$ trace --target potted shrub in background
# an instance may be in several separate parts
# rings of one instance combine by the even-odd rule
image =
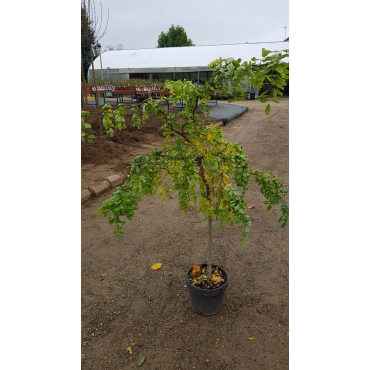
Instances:
[[[174,191],[178,193],[179,206],[186,213],[189,207],[194,207],[197,203],[198,211],[204,215],[204,220],[208,222],[208,248],[206,265],[195,265],[186,273],[186,284],[189,290],[191,307],[198,313],[205,315],[213,315],[220,311],[225,291],[228,285],[228,276],[225,270],[219,266],[212,265],[212,232],[213,222],[217,221],[219,227],[240,223],[244,226],[241,238],[241,248],[245,247],[250,223],[247,204],[244,199],[250,181],[256,182],[265,198],[268,211],[275,212],[274,205],[279,205],[281,210],[281,227],[285,227],[288,219],[288,207],[284,199],[287,193],[279,179],[270,172],[263,174],[259,169],[251,169],[247,158],[240,144],[225,141],[222,128],[204,125],[204,117],[209,111],[207,104],[216,87],[225,96],[230,92],[236,97],[228,101],[244,100],[243,79],[247,75],[254,86],[258,88],[267,77],[275,86],[274,96],[279,99],[282,94],[280,90],[286,85],[288,63],[281,60],[288,56],[288,50],[268,56],[271,52],[263,49],[263,58],[258,65],[256,59],[242,63],[232,58],[216,60],[209,65],[213,71],[212,80],[203,87],[199,87],[188,81],[166,81],[165,86],[169,91],[169,99],[173,101],[174,107],[181,100],[185,102],[185,107],[180,113],[183,118],[177,120],[174,113],[163,108],[158,101],[149,98],[141,104],[143,121],[148,117],[148,113],[154,112],[163,119],[162,131],[166,142],[170,141],[174,143],[152,151],[148,157],[141,155],[134,159],[130,174],[123,185],[117,188],[98,210],[101,216],[109,217],[108,224],[115,227],[115,233],[123,235],[122,228],[126,220],[132,219],[142,197],[159,193],[162,199],[172,200]],[[270,103],[265,110],[266,115],[270,113]],[[258,99],[262,102],[268,102],[262,95]],[[197,110],[203,113],[202,117]]]

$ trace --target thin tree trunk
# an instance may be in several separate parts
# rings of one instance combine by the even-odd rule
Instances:
[[[208,216],[208,250],[207,269],[207,275],[208,279],[211,279],[212,275],[212,263],[211,259],[212,245],[212,217],[210,216]]]
[[[90,57],[92,65],[93,80],[95,88],[95,95],[97,103],[97,114],[98,120],[100,124],[99,127],[99,131],[101,137],[103,133],[103,128],[102,117],[99,100],[99,96],[97,86],[95,74],[94,63],[91,44],[92,40],[90,42]]]
[[[207,269],[207,276],[209,280],[211,279],[212,275],[212,261],[211,257],[212,249],[212,217],[208,215],[208,248]],[[207,200],[211,203],[211,190],[205,178],[204,173],[204,169],[201,156],[198,158],[199,166],[199,174],[203,180],[204,183],[206,187],[207,196]]]
[[[83,63],[82,54],[82,50],[81,52],[81,70],[82,78],[81,89],[83,106],[83,110],[85,111],[89,111],[88,107],[88,103],[86,89],[86,81],[84,76]],[[89,116],[85,116],[85,122],[90,122]]]

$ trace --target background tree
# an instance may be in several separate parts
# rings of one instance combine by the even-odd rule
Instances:
[[[100,21],[96,14],[94,0],[82,0],[81,3],[81,47],[83,44],[89,51],[90,60],[89,64],[86,57],[86,62],[87,68],[85,77],[83,50],[82,46],[81,48],[81,79],[82,85],[81,94],[83,111],[85,112],[89,110],[87,95],[86,84],[88,69],[90,64],[92,65],[93,85],[97,92],[97,86],[95,74],[94,63],[93,46],[97,44],[100,38],[104,36],[105,34],[109,19],[109,8],[108,11],[108,15],[106,25],[102,33],[100,33],[101,27],[103,25],[102,21],[103,17],[102,12],[102,6],[100,3],[101,13]],[[99,106],[98,105],[97,110],[98,121],[102,122],[102,114]],[[89,119],[86,115],[87,125],[89,125]],[[102,134],[103,127],[101,126],[100,134]],[[82,121],[81,125],[87,128]]]
[[[88,16],[86,7],[81,3],[81,50],[83,70],[83,75],[86,81],[87,79],[87,75],[89,67],[91,63],[90,55],[90,51],[91,45],[95,45],[96,42],[94,32],[92,25],[92,21],[90,20]],[[96,46],[94,46],[92,52],[93,52],[93,56],[95,59],[98,54]]]
[[[89,67],[93,62],[93,61],[98,55],[98,51],[96,46],[99,40],[105,35],[109,19],[109,8],[106,24],[104,29],[101,33],[103,22],[102,6],[100,3],[100,17],[96,16],[95,4],[94,0],[81,0],[81,61],[82,65],[83,73],[81,77],[83,83],[87,79],[87,75]]]
[[[158,38],[158,43],[157,48],[172,47],[191,46],[193,45],[193,41],[192,40],[187,38],[187,35],[183,27],[177,25],[176,28],[173,24],[166,33],[162,32],[161,33]]]

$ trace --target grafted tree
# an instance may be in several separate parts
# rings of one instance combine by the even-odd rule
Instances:
[[[165,142],[173,143],[154,150],[148,157],[141,155],[134,159],[130,173],[122,186],[117,188],[98,210],[101,215],[109,218],[108,224],[115,227],[115,232],[119,235],[123,235],[122,227],[127,220],[132,220],[139,203],[144,196],[159,194],[163,201],[173,199],[176,192],[180,207],[186,215],[189,208],[196,207],[208,222],[208,251],[206,281],[211,284],[212,276],[212,222],[216,221],[220,228],[242,223],[241,249],[246,245],[250,224],[248,207],[244,197],[249,188],[249,183],[253,181],[260,187],[267,210],[273,214],[279,210],[274,208],[280,206],[281,216],[279,220],[283,229],[288,223],[288,206],[285,198],[288,192],[277,177],[270,172],[263,174],[260,170],[250,168],[248,159],[240,144],[226,141],[222,129],[211,125],[206,125],[202,116],[198,114],[199,110],[207,117],[210,110],[207,105],[215,89],[220,89],[223,96],[227,96],[230,92],[235,97],[228,101],[244,100],[243,81],[247,75],[253,87],[260,89],[267,79],[273,88],[270,100],[262,93],[258,98],[259,102],[266,103],[265,114],[270,115],[270,101],[278,103],[289,78],[289,63],[284,61],[289,57],[289,50],[273,51],[262,49],[262,59],[252,58],[249,62],[231,58],[220,58],[207,65],[213,70],[211,81],[204,86],[198,86],[189,81],[166,81],[165,86],[169,91],[169,98],[175,107],[178,101],[184,101],[185,105],[178,119],[173,112],[163,108],[160,101],[149,98],[141,104],[142,118],[138,117],[137,108],[132,109],[134,122],[137,127],[148,118],[150,112],[163,119],[163,125],[160,129],[166,138]],[[107,116],[122,115],[111,111],[111,107],[107,106]],[[118,123],[118,130],[123,127],[123,116]],[[114,126],[109,118],[108,125]]]

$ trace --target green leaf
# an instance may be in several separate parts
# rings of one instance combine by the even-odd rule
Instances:
[[[266,57],[271,51],[267,50],[263,48],[262,51],[262,57]]]
[[[195,183],[196,179],[195,181],[195,178],[192,178],[191,181],[191,186],[194,187]]]
[[[265,109],[265,114],[268,115],[270,114],[270,104],[268,104]]]
[[[264,103],[268,101],[268,99],[264,97],[260,96],[259,95],[258,100],[262,103]]]
[[[141,366],[143,364],[145,360],[145,355],[137,365],[137,367]]]
[[[261,97],[269,93],[268,92],[267,90],[265,91],[258,96]]]

